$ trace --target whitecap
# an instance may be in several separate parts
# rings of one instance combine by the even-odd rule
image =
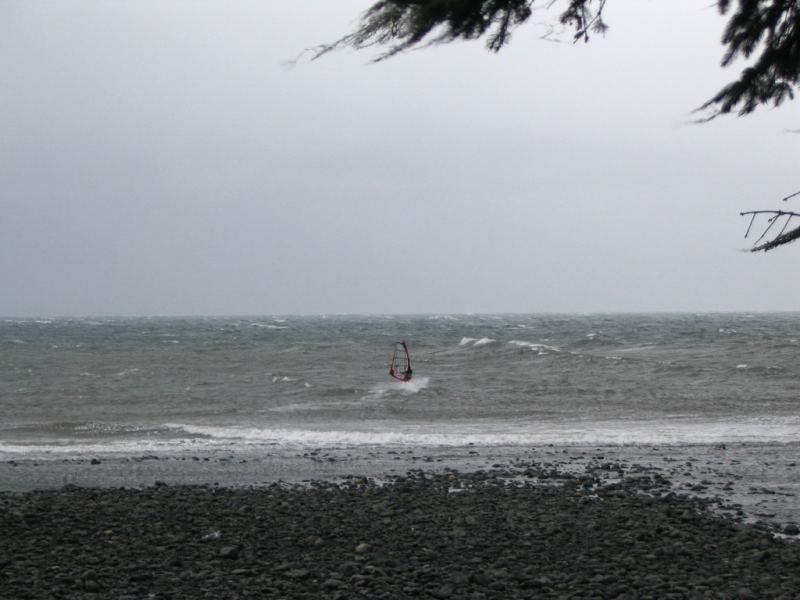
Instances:
[[[507,343],[511,345],[537,352],[539,354],[544,354],[548,352],[561,352],[558,348],[549,345],[529,342],[518,340],[512,340]]]
[[[290,328],[288,326],[278,325],[271,324],[258,322],[254,322],[249,325],[252,327],[277,330],[288,329]]]
[[[139,372],[141,370],[138,368],[134,367],[132,368],[124,369],[124,370],[113,374],[113,376],[118,377],[124,377],[131,374]]]
[[[416,394],[428,386],[430,379],[429,377],[416,377],[411,380],[406,382],[396,381],[385,382],[372,387],[367,394],[361,399],[366,400],[377,399],[391,393],[398,393],[404,395]]]
[[[490,344],[497,340],[491,338],[485,337],[479,339],[470,337],[463,337],[459,344],[461,346],[466,346],[471,345],[474,347]]]

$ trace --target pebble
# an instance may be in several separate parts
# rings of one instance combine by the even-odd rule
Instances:
[[[382,486],[357,476],[340,486],[312,481],[301,487],[278,485],[243,490],[218,487],[166,486],[138,489],[101,489],[81,488],[0,495],[0,597],[7,598],[244,598],[258,596],[266,598],[396,598],[479,599],[627,597],[739,597],[790,598],[800,589],[800,545],[791,538],[774,539],[769,529],[755,527],[711,513],[708,502],[664,493],[661,479],[645,474],[633,481],[620,479],[606,489],[540,465],[520,464],[516,469],[548,475],[547,487],[524,482],[507,485],[511,467],[470,474],[415,471]],[[782,528],[787,536],[797,535],[795,523]]]
[[[232,559],[236,559],[239,554],[239,548],[236,546],[231,545],[227,546],[224,546],[219,549],[219,555],[221,558]]]

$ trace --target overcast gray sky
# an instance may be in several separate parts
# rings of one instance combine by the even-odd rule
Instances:
[[[0,316],[354,313],[798,310],[800,243],[761,256],[745,253],[743,210],[778,206],[782,197],[799,189],[800,136],[783,130],[800,128],[798,102],[743,118],[727,117],[705,125],[687,124],[693,111],[742,68],[720,69],[722,20],[709,0],[615,0],[607,4],[608,36],[578,45],[540,40],[546,29],[530,23],[517,31],[511,45],[498,55],[487,53],[481,43],[458,43],[408,53],[379,64],[369,64],[371,53],[346,51],[287,67],[304,49],[348,33],[371,0],[0,0]],[[537,15],[533,21],[553,21],[552,13]]]

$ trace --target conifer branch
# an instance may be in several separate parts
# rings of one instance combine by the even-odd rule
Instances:
[[[601,17],[607,0],[598,0],[598,7],[593,11],[587,6],[585,2],[576,2],[572,3],[567,11],[562,15],[561,20],[562,24],[572,24],[576,29],[573,39],[576,42],[582,39],[585,43],[589,41],[589,32],[591,31],[602,34],[607,30],[607,26]]]
[[[372,5],[363,13],[355,30],[336,41],[311,49],[314,59],[340,48],[349,47],[357,50],[378,47],[384,49],[372,62],[377,62],[411,49],[462,40],[485,39],[488,50],[497,52],[508,44],[513,30],[529,20],[536,6],[559,7],[558,23],[572,30],[574,41],[588,41],[591,33],[604,34],[607,28],[603,15],[607,0],[372,0]],[[763,104],[777,106],[793,98],[800,85],[800,0],[714,0],[719,12],[728,19],[722,40],[725,50],[720,65],[728,68],[740,58],[749,62],[737,77],[696,110],[700,122],[709,121],[728,113],[747,115]]]
[[[767,224],[761,234],[756,240],[750,252],[767,251],[777,247],[794,241],[800,238],[800,226],[790,230],[786,231],[793,218],[800,217],[800,213],[794,211],[774,210],[755,210],[740,212],[741,216],[751,215],[751,219],[744,237],[748,237],[755,221],[759,215],[771,215],[767,219]],[[783,221],[783,225],[779,233],[764,243],[759,243],[766,238],[773,227],[778,221]],[[786,199],[800,194],[800,192],[787,197]]]

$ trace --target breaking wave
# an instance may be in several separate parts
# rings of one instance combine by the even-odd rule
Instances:
[[[338,426],[324,428],[232,426],[167,423],[162,428],[171,432],[174,437],[163,439],[145,438],[89,441],[60,439],[45,444],[0,443],[0,458],[36,457],[44,460],[78,456],[111,454],[135,456],[144,453],[174,454],[220,450],[255,450],[260,447],[313,448],[384,447],[410,446],[417,447],[502,447],[550,445],[563,446],[597,445],[602,446],[627,445],[697,445],[758,442],[787,443],[796,442],[800,417],[786,418],[756,418],[733,421],[720,420],[699,422],[684,418],[643,421],[585,421],[573,423],[522,423],[511,426],[507,423],[463,423],[442,427],[429,424],[400,426],[396,423],[376,423],[369,427],[353,428]]]

